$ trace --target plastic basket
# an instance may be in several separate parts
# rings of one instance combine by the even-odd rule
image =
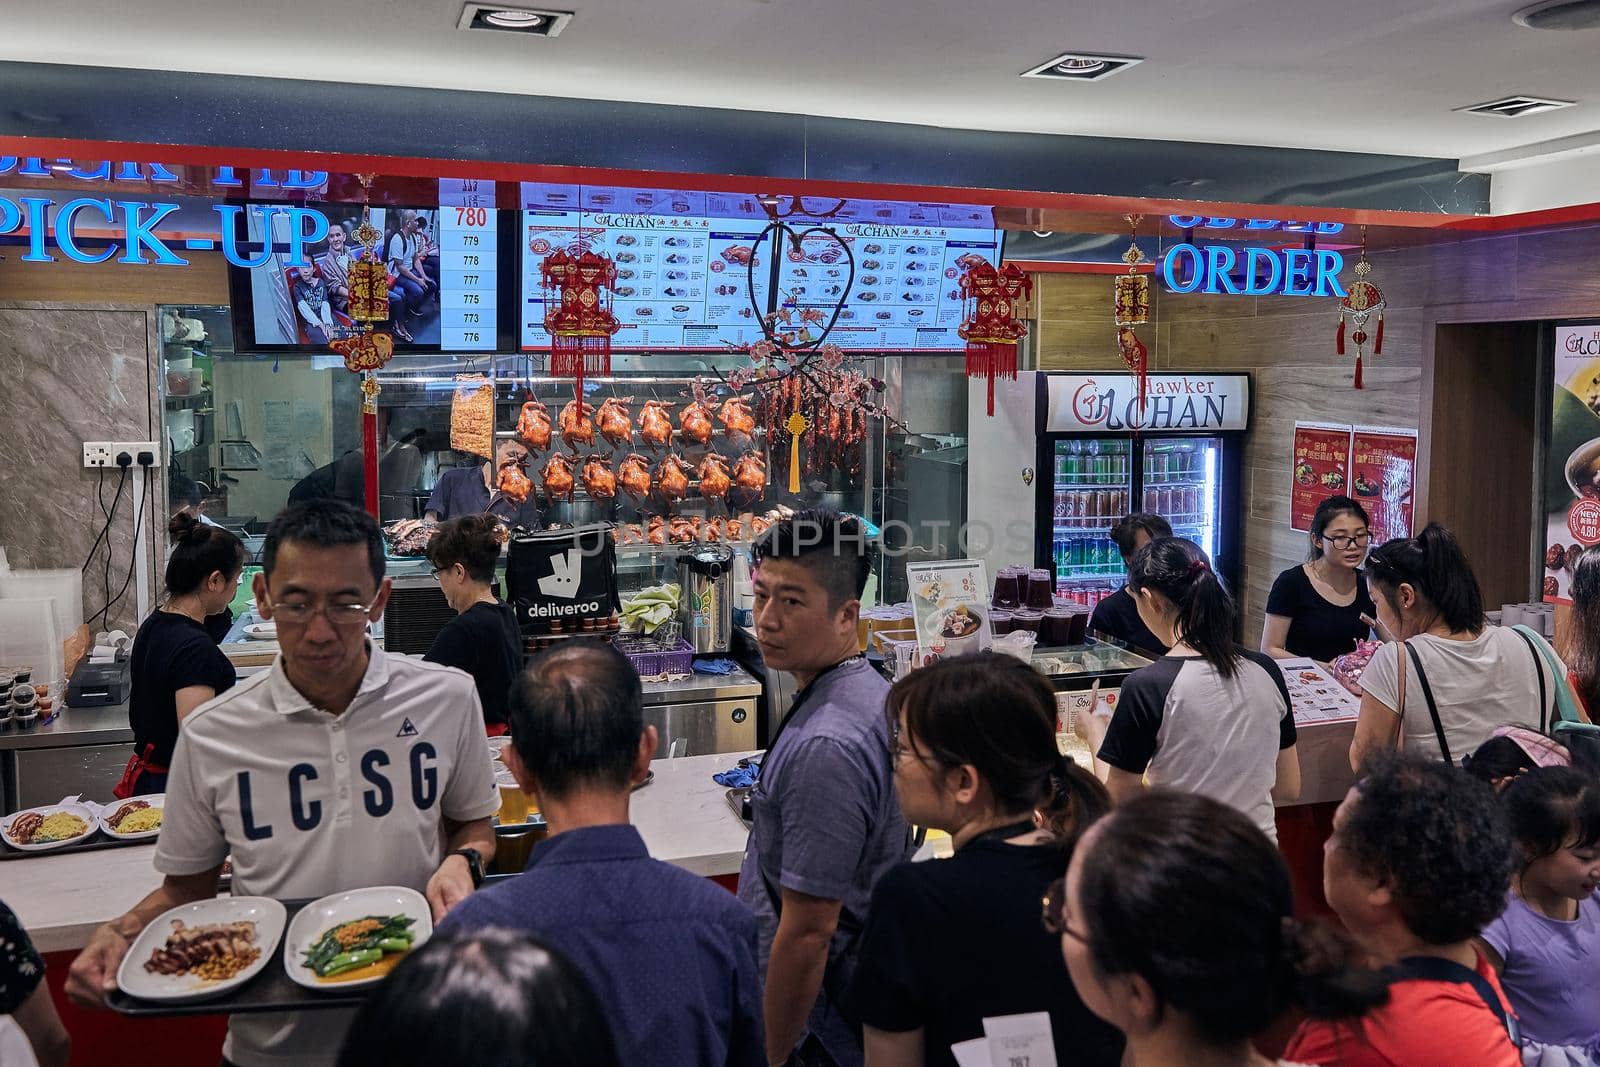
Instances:
[[[680,638],[666,647],[652,637],[633,634],[618,634],[612,642],[634,665],[641,678],[654,678],[691,675],[694,655],[693,646]]]

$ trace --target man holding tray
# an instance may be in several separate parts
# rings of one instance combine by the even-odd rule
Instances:
[[[267,535],[254,591],[262,616],[276,622],[281,655],[273,666],[199,708],[185,721],[173,758],[155,864],[165,882],[129,912],[97,930],[71,968],[67,993],[82,1006],[98,1006],[116,986],[115,974],[130,945],[146,925],[173,907],[214,896],[224,858],[233,857],[233,893],[294,900],[380,884],[424,890],[436,919],[472,892],[495,842],[489,818],[499,806],[479,702],[471,679],[460,671],[385,653],[366,640],[367,624],[380,618],[389,594],[380,529],[370,516],[346,504],[322,500],[291,506],[277,517]],[[333,1064],[351,1012],[322,1010],[231,1018],[224,1063],[245,1067]]]

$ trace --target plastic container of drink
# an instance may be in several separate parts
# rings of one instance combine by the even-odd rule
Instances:
[[[1013,632],[1013,613],[1008,610],[997,608],[991,611],[990,615],[991,631],[994,636],[1001,636]]]
[[[1021,601],[1017,569],[1009,566],[1001,568],[995,579],[992,603],[998,608],[1012,608],[1020,605]]]
[[[1043,611],[1039,633],[1039,643],[1044,646],[1059,647],[1072,643],[1070,638],[1074,613],[1070,609],[1053,607]]]
[[[1019,630],[1038,634],[1040,630],[1044,612],[1028,609],[1023,609],[1012,613],[1012,622],[1013,632]]]
[[[1049,571],[1042,569],[1034,569],[1029,573],[1028,586],[1024,602],[1028,608],[1039,612],[1053,605],[1053,593],[1051,577]]]

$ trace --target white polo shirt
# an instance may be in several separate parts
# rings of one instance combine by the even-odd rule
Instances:
[[[494,815],[499,803],[480,705],[472,679],[462,671],[373,649],[362,684],[346,713],[337,717],[315,708],[289,683],[280,660],[272,667],[202,706],[185,720],[171,763],[164,820],[153,864],[158,871],[179,876],[207,871],[232,854],[234,893],[287,899],[315,897],[370,885],[403,885],[422,891],[445,855],[445,819],[464,823]],[[352,1012],[313,1012],[240,1016],[232,1018],[225,1056],[242,1067],[332,1064]]]

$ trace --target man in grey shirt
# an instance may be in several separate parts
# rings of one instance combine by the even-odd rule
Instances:
[[[760,968],[765,974],[766,1045],[769,1062],[807,1067],[858,1067],[864,1061],[858,1028],[842,1016],[836,1002],[849,983],[871,892],[880,875],[910,854],[910,836],[895,795],[885,704],[888,685],[858,654],[857,621],[868,568],[865,537],[858,520],[822,510],[801,512],[774,527],[756,548],[754,577],[756,634],[767,667],[792,673],[802,689],[774,737],[751,795],[752,828],[741,871],[739,896],[757,914]]]

